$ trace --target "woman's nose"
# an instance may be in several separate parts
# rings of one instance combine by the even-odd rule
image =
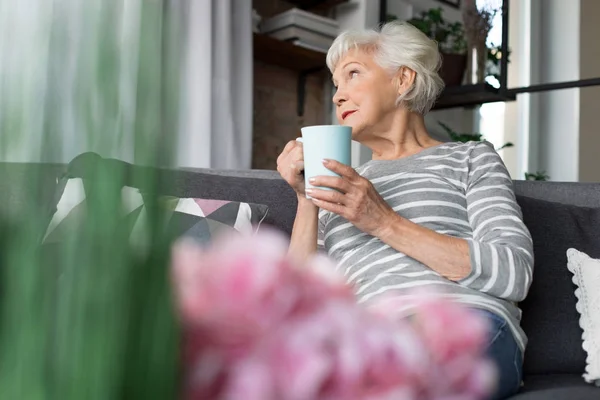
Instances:
[[[336,90],[335,94],[334,94],[332,99],[334,104],[338,106],[339,106],[348,99],[347,98],[345,91],[343,91],[339,86]]]

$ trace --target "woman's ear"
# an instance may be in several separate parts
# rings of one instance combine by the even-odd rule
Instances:
[[[409,91],[413,86],[416,79],[416,72],[408,67],[402,66],[398,71],[395,78],[398,92],[398,95],[401,95]]]

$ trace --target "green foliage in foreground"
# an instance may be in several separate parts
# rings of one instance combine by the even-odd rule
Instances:
[[[51,215],[51,205],[41,207],[36,191],[41,185],[41,176],[17,184],[11,191],[33,194],[16,211],[6,204],[0,204],[0,395],[1,399],[53,400],[177,399],[179,368],[179,329],[174,311],[168,271],[170,244],[151,203],[159,177],[149,168],[135,178],[147,188],[148,222],[145,252],[133,247],[121,217],[121,188],[126,179],[124,171],[92,169],[86,180],[87,222],[59,243],[43,243],[43,236]],[[133,2],[126,0],[34,0],[24,7],[21,0],[8,0],[5,7],[0,6],[0,25],[14,30],[11,35],[0,38],[0,162],[20,157],[35,161],[65,161],[65,149],[77,148],[119,158],[127,150],[137,165],[168,165],[178,113],[181,23],[162,0]]]
[[[168,399],[176,397],[178,375],[179,335],[168,277],[169,242],[160,232],[164,231],[155,213],[149,212],[149,234],[146,252],[134,247],[120,217],[122,178],[98,169],[91,180],[87,198],[88,212],[86,223],[60,243],[39,244],[40,227],[33,223],[3,219],[0,228],[0,392],[8,399]]]

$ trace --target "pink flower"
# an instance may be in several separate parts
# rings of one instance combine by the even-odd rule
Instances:
[[[415,382],[424,380],[419,376],[427,372],[427,354],[412,331],[396,330],[390,321],[373,317],[364,311],[345,302],[333,301],[325,304],[313,314],[295,318],[275,331],[268,339],[261,342],[252,356],[238,365],[232,373],[227,399],[243,398],[250,400],[290,400],[313,399],[341,400],[385,398],[391,393],[411,391]],[[248,375],[261,376],[260,384],[248,382]],[[265,397],[265,386],[270,386],[269,396]]]
[[[401,297],[389,296],[372,305],[372,309],[379,314],[389,313],[394,318],[410,319],[412,325],[431,355],[432,366],[429,371],[428,398],[443,398],[443,395],[469,393],[473,399],[483,398],[492,390],[496,377],[494,367],[484,356],[489,328],[487,321],[472,310],[443,297],[443,293],[419,290]]]
[[[443,293],[426,290],[416,290],[410,293],[399,296],[390,293],[369,304],[369,308],[372,312],[383,315],[395,320],[403,320],[410,319],[438,362],[444,363],[459,355],[467,353],[479,356],[485,345],[489,328],[487,321],[465,306],[444,297]]]
[[[249,241],[240,236],[228,236],[216,242],[210,250],[204,251],[185,241],[176,245],[173,252],[173,274],[181,317],[184,324],[204,333],[204,340],[210,343],[227,345],[237,349],[241,349],[272,326],[281,322],[287,314],[297,306],[299,288],[294,287],[286,254],[286,242],[278,235],[267,233],[261,236],[262,241]]]
[[[299,263],[287,257],[287,241],[274,232],[263,232],[254,237],[226,236],[204,251],[184,241],[173,248],[173,279],[183,330],[184,393],[187,399],[307,400],[468,399],[484,399],[493,384],[493,368],[483,357],[486,329],[484,322],[466,309],[433,295],[416,293],[407,297],[388,297],[368,308],[358,305],[351,288],[335,270],[333,263],[325,256],[317,256],[304,263]]]
[[[416,308],[414,323],[421,334],[425,342],[438,362],[445,363],[464,355],[479,356],[484,348],[489,328],[485,319],[479,317],[475,312],[449,300],[435,298],[423,301],[418,304]]]

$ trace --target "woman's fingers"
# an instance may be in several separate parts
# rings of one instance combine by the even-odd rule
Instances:
[[[294,161],[290,166],[293,172],[297,175],[301,175],[304,170],[304,161],[300,160],[296,161]]]
[[[304,169],[304,161],[303,148],[301,142],[295,142],[298,143],[294,147],[290,152],[289,157],[290,161],[290,167],[294,172],[296,174],[301,174]]]
[[[296,170],[299,168],[304,169],[303,160],[303,150],[302,143],[301,143],[294,140],[287,143],[284,149],[277,159],[278,171],[279,169],[280,173],[289,168]]]
[[[348,193],[351,189],[351,185],[344,178],[332,176],[316,176],[309,180],[310,184],[314,186],[326,187],[330,188],[335,189],[344,193]]]
[[[330,203],[344,205],[345,197],[343,194],[335,190],[326,190],[315,188],[306,189],[306,193],[310,195],[314,199]]]
[[[293,140],[288,142],[280,154],[277,159],[277,163],[278,165],[284,162],[290,155],[298,146],[299,142]]]
[[[292,140],[287,143],[277,160],[277,170],[283,179],[300,195],[304,195],[304,191],[305,187],[304,180],[302,173],[304,169],[304,165],[303,148],[302,143],[295,140]]]
[[[303,147],[301,143],[297,143],[297,144],[290,153],[291,157],[295,160],[302,160],[303,162],[304,158]]]
[[[323,163],[326,168],[330,170],[351,181],[356,179],[361,177],[360,176],[355,169],[350,166],[346,165],[334,160],[324,160]]]
[[[297,146],[298,142],[294,140],[290,141],[289,141],[284,148],[281,154],[281,156],[285,156],[289,153]]]

